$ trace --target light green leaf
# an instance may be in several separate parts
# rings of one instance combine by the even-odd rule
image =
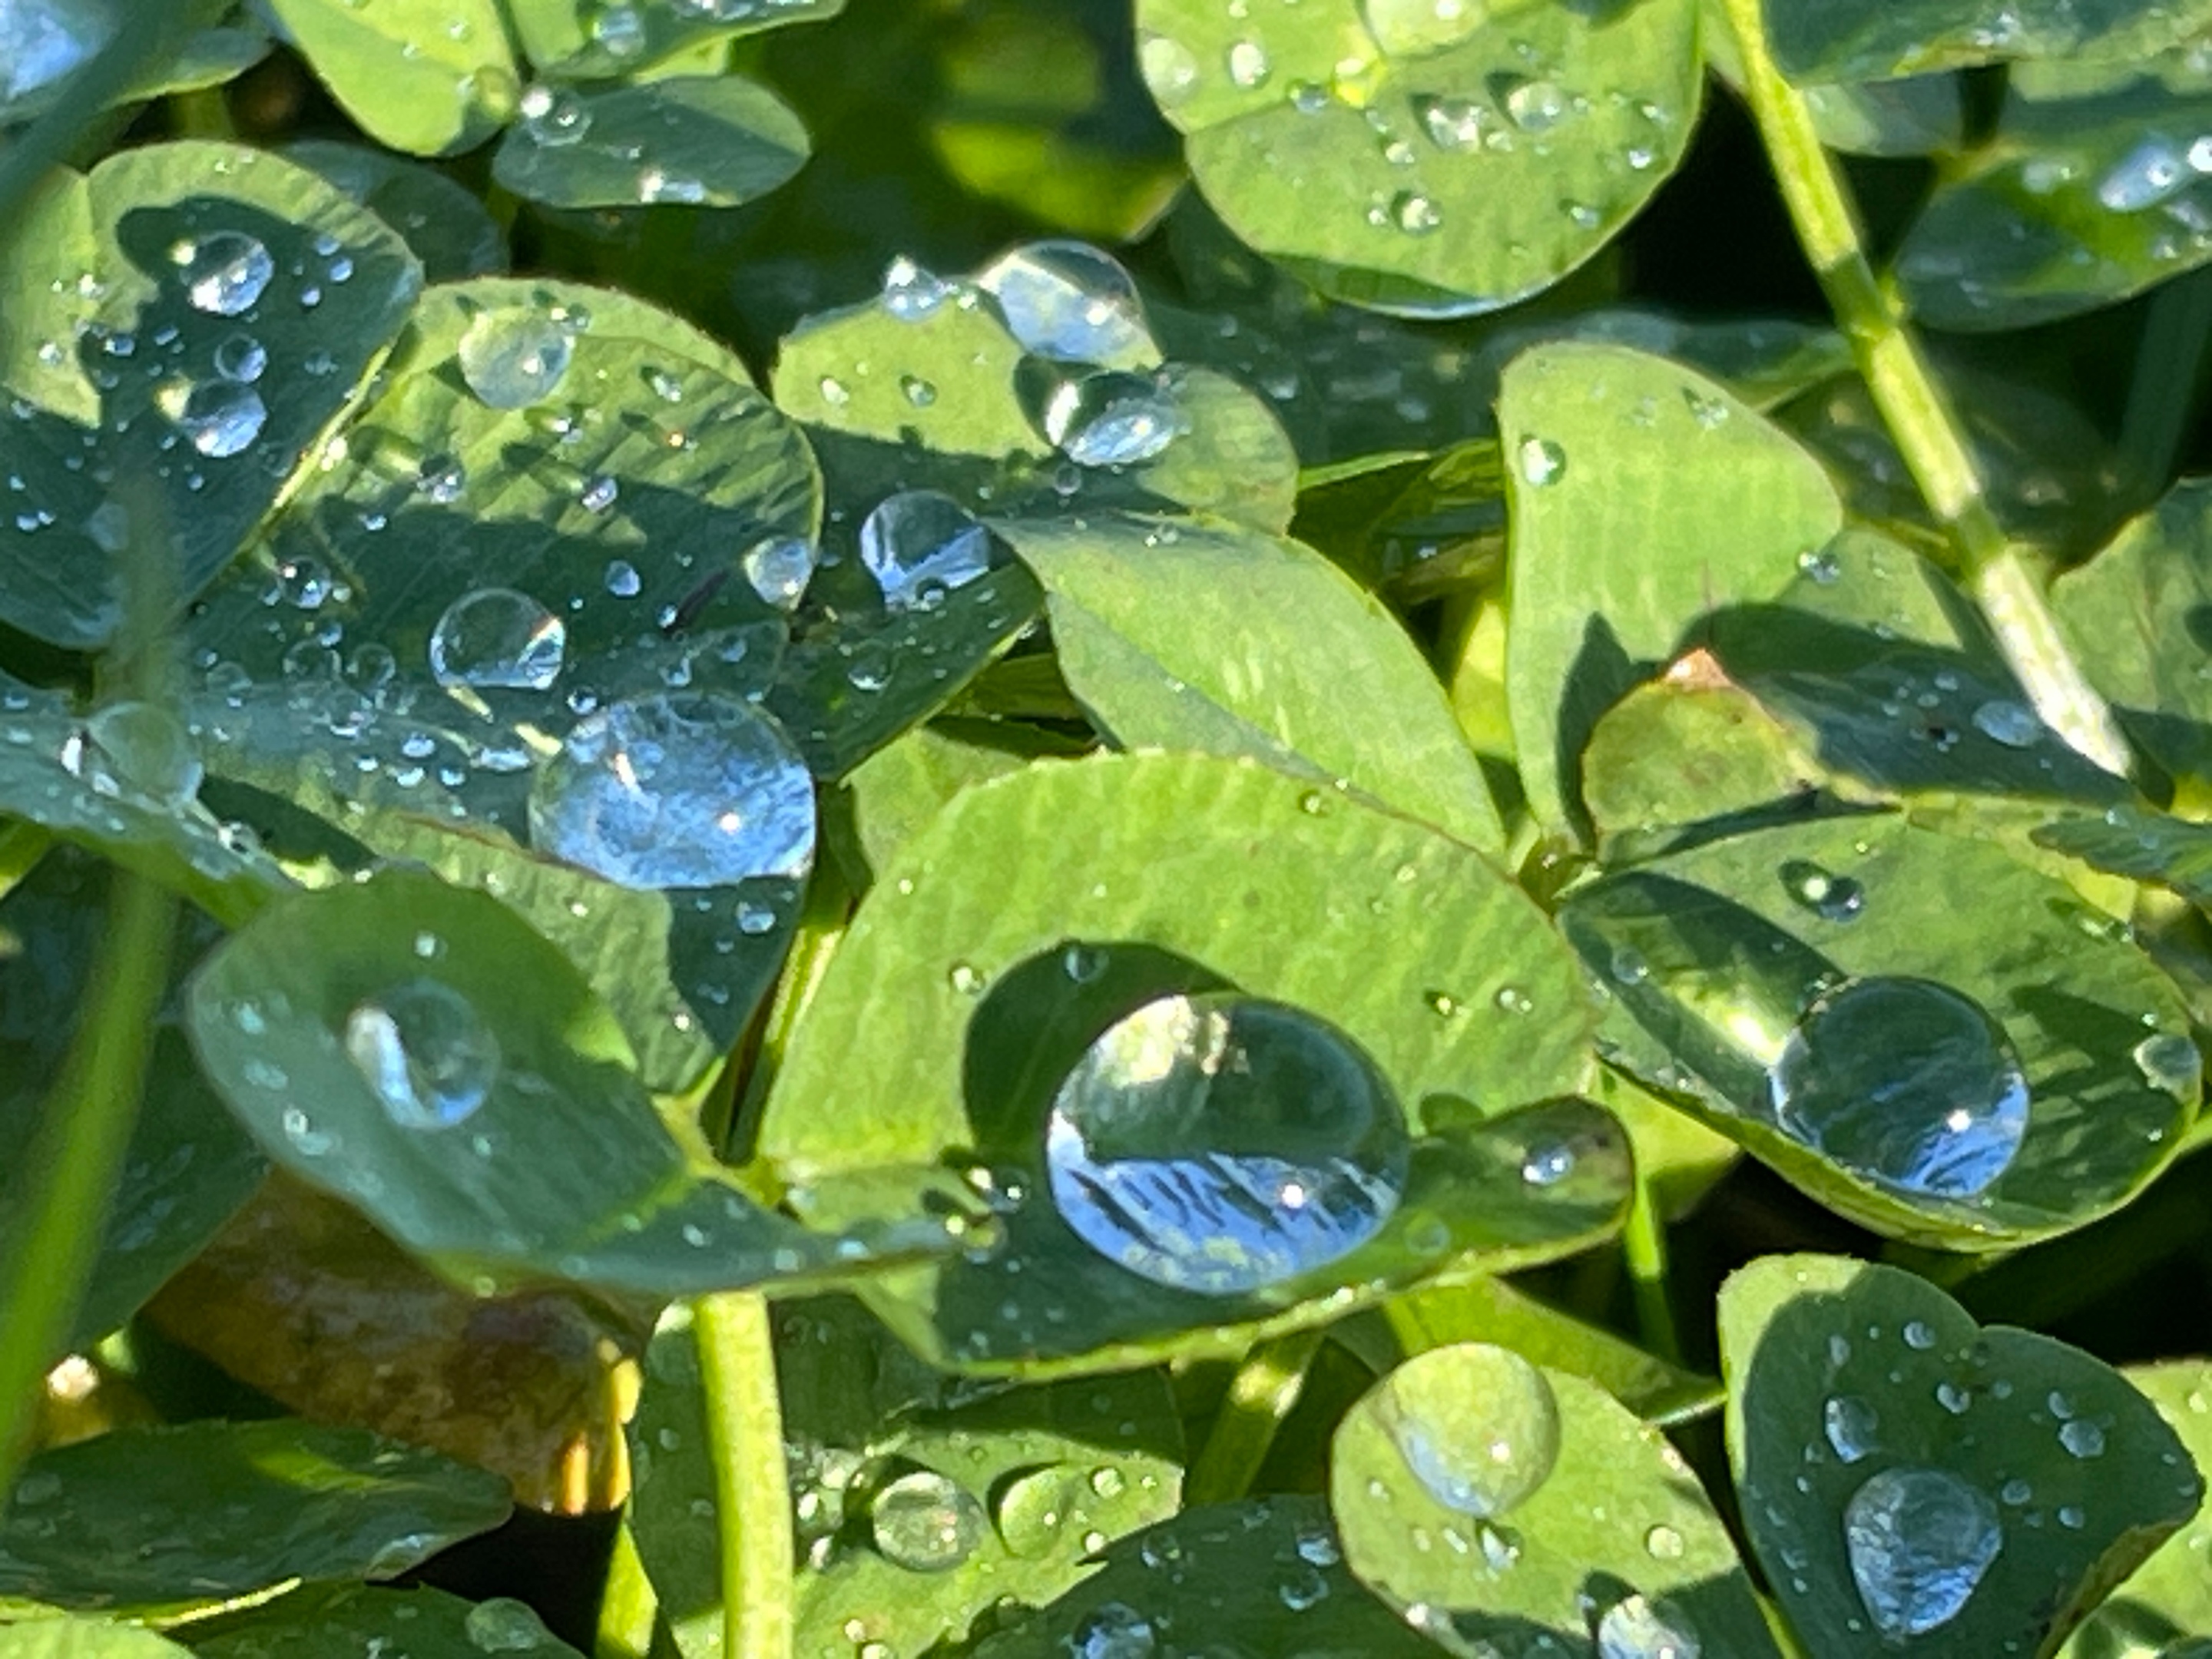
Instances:
[[[1812,1659],[1892,1654],[1913,1638],[1926,1652],[2038,1652],[2197,1509],[2204,1487],[2175,1432],[2122,1376],[2084,1352],[2040,1334],[1995,1326],[1984,1330],[1942,1292],[1898,1269],[1832,1257],[1777,1255],[1736,1273],[1721,1291],[1719,1343],[1729,1392],[1728,1443],[1752,1543],[1778,1600]]]
[[[185,1659],[191,1651],[144,1629],[90,1618],[64,1617],[0,1626],[0,1659]]]
[[[1680,159],[1697,117],[1700,88],[1694,0],[1641,0],[1592,12],[1562,7],[1462,9],[1442,16],[1425,0],[1338,0],[1237,13],[1204,0],[1140,0],[1139,58],[1150,88],[1170,120],[1186,134],[1192,173],[1211,204],[1238,236],[1340,299],[1410,314],[1452,315],[1492,308],[1544,289],[1590,257],[1636,213]]]
[[[985,720],[948,720],[917,728],[875,753],[844,781],[851,799],[849,848],[836,841],[843,821],[833,815],[825,823],[825,831],[841,848],[840,858],[855,869],[854,890],[865,891],[876,872],[889,866],[901,850],[962,790],[1018,771],[1027,762],[1048,756],[1067,757],[1082,751],[1080,746],[1030,728]]]
[[[357,1430],[278,1419],[246,1423],[205,1421],[171,1427],[123,1429],[30,1459],[0,1513],[0,1595],[115,1613],[178,1614],[293,1582],[398,1577],[447,1545],[498,1526],[510,1512],[506,1483],[495,1475]]]
[[[2069,1659],[2112,1659],[2212,1629],[2212,1582],[2203,1571],[2209,1551],[2212,1553],[2212,1508],[2202,1504],[2191,1521],[2164,1543],[2094,1612],[2062,1651]],[[2212,1465],[2212,1369],[2203,1360],[2182,1360],[2124,1368],[2121,1375],[2157,1409],[2201,1471]]]
[[[2106,58],[2124,60],[2176,45],[2212,23],[2212,8],[2201,0],[2154,4],[2148,0],[2019,0],[1996,16],[1978,0],[1765,0],[1764,12],[1770,47],[1784,72],[1796,81],[1812,82],[1876,79],[1917,74],[1946,67],[2023,58]]]
[[[842,10],[843,0],[625,0],[611,6],[596,0],[508,0],[508,8],[523,51],[543,74],[578,80],[623,76],[684,53],[767,29],[835,17]]]
[[[385,0],[366,8],[341,0],[270,0],[276,18],[337,102],[362,129],[385,145],[416,155],[445,155],[474,148],[514,116],[519,89],[516,70],[497,0]]]
[[[1003,523],[1000,529],[1043,582],[1060,670],[1093,721],[1121,746],[1249,755],[1282,770],[1343,781],[1368,797],[1495,854],[1505,838],[1478,763],[1453,719],[1440,685],[1393,615],[1332,565],[1299,544],[1224,525],[1139,520],[1112,529],[1085,522]]]
[[[1546,825],[1563,829],[1580,820],[1582,752],[1600,716],[1656,666],[1693,642],[1699,619],[1729,605],[1779,592],[1841,526],[1841,506],[1820,466],[1778,429],[1718,385],[1677,365],[1623,349],[1565,343],[1536,348],[1508,367],[1499,402],[1501,433],[1508,459],[1513,605],[1509,638],[1508,687],[1520,763],[1532,810]]]
[[[55,332],[34,342],[11,332],[0,359],[9,391],[28,400],[28,411],[0,428],[0,471],[26,480],[15,510],[0,520],[0,620],[56,644],[82,649],[105,643],[119,623],[125,575],[143,567],[179,602],[189,599],[229,560],[278,498],[305,450],[346,407],[405,319],[419,286],[419,270],[403,243],[378,220],[312,174],[267,153],[222,144],[173,143],[128,149],[109,158],[83,183],[82,203],[52,202],[43,223],[58,235],[15,249],[3,283],[9,296],[59,280],[64,295],[34,314]],[[157,547],[171,550],[167,562],[135,557]],[[27,378],[27,360],[52,372]]]
[[[727,208],[764,195],[789,179],[807,158],[809,138],[797,115],[768,88],[736,76],[689,76],[589,90],[534,87],[526,99],[524,118],[503,139],[494,160],[494,176],[507,190],[550,207],[573,209],[666,204]]]
[[[2114,921],[2086,906],[2063,883],[2021,865],[1996,846],[1936,836],[1892,817],[1854,817],[1774,829],[1703,847],[1580,890],[1562,907],[1561,926],[1614,996],[1602,1047],[1615,1063],[1682,1103],[1821,1202],[1881,1232],[1950,1249],[1989,1249],[2072,1229],[2119,1206],[2172,1159],[2197,1113],[2198,1066],[2179,994]],[[1905,988],[1871,1006],[1891,1013],[1887,1046],[1854,1050],[1817,1037],[1821,1012],[1863,984]],[[1880,1125],[1856,1115],[1842,1099],[1863,1095],[1891,1103]],[[2002,1040],[1971,1038],[1981,1017],[1996,1022]],[[1892,1066],[1889,1054],[1918,1055],[1911,1076]]]

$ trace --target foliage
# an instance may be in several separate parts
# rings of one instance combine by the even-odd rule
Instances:
[[[2132,0],[0,0],[0,1659],[592,1652],[596,1659],[1169,1659],[1169,1656],[2180,1656],[2212,1647],[2212,1357],[2184,1317],[2206,1297],[2203,1028],[2212,1024],[2211,5]]]

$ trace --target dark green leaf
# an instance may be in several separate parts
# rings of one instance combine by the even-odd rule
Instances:
[[[768,28],[835,17],[842,9],[843,0],[635,0],[617,6],[603,6],[595,0],[508,0],[507,8],[524,52],[542,73],[575,79],[624,75],[672,57]]]
[[[326,1595],[310,1593],[286,1596],[263,1608],[220,1619],[204,1637],[196,1631],[194,1652],[206,1659],[318,1659],[341,1652],[370,1654],[404,1653],[410,1659],[482,1659],[485,1654],[526,1652],[545,1659],[580,1659],[574,1649],[552,1636],[530,1607],[503,1596],[473,1604],[433,1588],[400,1590],[353,1586]]]
[[[2200,908],[2212,908],[2212,826],[2123,805],[2112,807],[2096,816],[2059,818],[2033,830],[2035,843],[2080,860],[2108,872],[2168,886]]]
[[[766,87],[737,76],[688,76],[597,89],[537,87],[525,96],[523,120],[504,137],[494,161],[494,175],[504,188],[548,206],[568,209],[657,204],[732,207],[768,193],[790,179],[807,158],[809,145],[805,126],[786,104]]]
[[[2151,0],[2021,0],[1996,15],[1977,0],[1765,0],[1764,11],[1770,46],[1785,75],[1808,82],[1871,79],[1915,74],[1947,66],[2011,59],[2087,56],[2125,59],[2177,44],[2212,22],[2212,8],[2197,0],[2159,4]]]
[[[441,283],[502,272],[508,263],[504,238],[481,200],[443,173],[373,148],[311,138],[286,146],[285,158],[317,173],[381,219],[404,239],[430,282]]]
[[[1728,1440],[1752,1543],[1778,1598],[1814,1659],[1891,1654],[1912,1638],[1929,1652],[2038,1652],[2197,1509],[2204,1490],[2180,1440],[2127,1380],[2090,1356],[2040,1334],[1999,1327],[1983,1329],[1942,1292],[1899,1270],[1831,1257],[1777,1256],[1753,1264],[1723,1285],[1720,1307],[1722,1363],[1730,1386]]]

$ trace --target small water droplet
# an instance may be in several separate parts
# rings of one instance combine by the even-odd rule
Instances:
[[[1925,1634],[1948,1623],[1962,1611],[2003,1545],[1996,1508],[1986,1494],[1944,1470],[1901,1466],[1878,1472],[1860,1486],[1845,1506],[1844,1526],[1848,1559],[1860,1597],[1878,1631],[1891,1638]]]
[[[2062,1446],[2069,1454],[2077,1458],[2087,1459],[2101,1456],[2106,1448],[2106,1434],[2098,1425],[2086,1419],[2076,1418],[2064,1422],[2060,1426],[2057,1437]]]
[[[1925,1322],[1918,1320],[1905,1322],[1899,1334],[1906,1346],[1916,1350],[1925,1351],[1934,1348],[1936,1340],[1935,1333]]]
[[[523,90],[518,103],[524,133],[538,146],[551,149],[564,148],[578,143],[589,131],[592,116],[574,93],[539,83]]]
[[[877,1492],[868,1507],[871,1532],[878,1553],[897,1565],[915,1572],[941,1572],[957,1567],[972,1554],[982,1538],[987,1524],[980,1505],[965,1490],[942,1474],[927,1470],[903,1474]]]
[[[918,321],[936,313],[952,295],[951,287],[908,257],[896,257],[885,270],[882,290],[882,304],[888,313],[902,321]]]
[[[2019,749],[2033,746],[2041,740],[2045,727],[2032,709],[2017,702],[2001,699],[1983,702],[1972,712],[1971,720],[1975,727],[1985,736],[2007,747]]]
[[[2203,1056],[2192,1040],[2185,1035],[2161,1033],[2146,1038],[2130,1051],[2135,1063],[2146,1082],[2185,1102],[2194,1097],[2203,1073]]]
[[[1563,448],[1555,441],[1532,436],[1522,439],[1515,453],[1520,477],[1531,487],[1542,488],[1556,483],[1566,470],[1566,458]]]
[[[1256,41],[1247,39],[1233,42],[1227,53],[1226,66],[1231,81],[1241,88],[1252,89],[1264,85],[1271,74],[1271,60],[1264,47]]]
[[[1559,125],[1572,111],[1573,104],[1563,89],[1551,81],[1538,79],[1522,82],[1510,89],[1505,97],[1506,112],[1515,125],[1525,132],[1541,133]]]
[[[1826,921],[1844,922],[1856,919],[1865,906],[1865,890],[1862,884],[1849,876],[1838,876],[1804,860],[1792,860],[1784,863],[1780,873],[1784,885],[1794,900]]]
[[[1647,1553],[1656,1559],[1670,1561],[1680,1559],[1685,1552],[1686,1543],[1680,1531],[1662,1523],[1653,1527],[1646,1533],[1645,1546]]]
[[[561,674],[565,654],[566,629],[562,621],[528,595],[507,587],[475,589],[456,599],[441,616],[428,645],[431,671],[441,686],[547,690]]]
[[[246,312],[259,301],[275,274],[275,264],[264,244],[242,232],[223,231],[178,243],[171,251],[172,261],[179,267],[190,304],[197,310],[213,315],[235,316]]]
[[[1839,1460],[1847,1464],[1856,1462],[1879,1448],[1878,1434],[1879,1420],[1875,1407],[1863,1399],[1854,1395],[1838,1395],[1828,1398],[1823,1405],[1823,1429],[1827,1442]]]
[[[267,351],[252,336],[240,333],[230,336],[216,345],[211,359],[216,374],[222,379],[249,385],[260,380],[268,367]]]
[[[1400,231],[1411,235],[1425,235],[1436,230],[1442,224],[1442,212],[1436,202],[1423,191],[1406,191],[1397,193],[1392,199],[1389,211],[1390,221]]]
[[[438,980],[416,977],[355,1006],[346,1018],[345,1050],[394,1123],[409,1129],[441,1130],[467,1120],[483,1104],[499,1073],[501,1056],[496,1040],[465,996]]]
[[[464,1620],[464,1631],[471,1645],[484,1653],[531,1652],[550,1645],[553,1638],[530,1606],[511,1598],[495,1597],[471,1606]]]
[[[619,483],[613,477],[601,474],[586,480],[579,495],[579,503],[586,511],[596,514],[605,512],[615,503],[619,495]]]
[[[1157,1638],[1150,1622],[1139,1612],[1122,1602],[1107,1602],[1095,1608],[1066,1639],[1069,1659],[1153,1659],[1158,1651]]]
[[[626,560],[617,559],[610,562],[604,573],[604,586],[610,595],[619,598],[634,598],[641,591],[642,580],[636,568]]]

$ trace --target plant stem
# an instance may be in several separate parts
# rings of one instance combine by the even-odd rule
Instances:
[[[1256,1477],[1280,1423],[1295,1406],[1324,1333],[1316,1328],[1261,1342],[1249,1351],[1231,1382],[1207,1437],[1185,1480],[1184,1502],[1190,1506],[1231,1501],[1246,1494]]]
[[[1681,1364],[1679,1336],[1668,1291],[1668,1263],[1664,1221],[1654,1200],[1653,1189],[1639,1171],[1634,1183],[1631,1205],[1624,1228],[1623,1249],[1632,1284],[1638,1328],[1645,1347],[1673,1364]]]
[[[1767,48],[1760,0],[1723,0],[1741,53],[1745,88],[1776,179],[1808,261],[1851,348],[1862,376],[1923,497],[1960,552],[1963,571],[2002,651],[2045,722],[2086,757],[2118,774],[2130,769],[2128,751],[2111,714],[2064,648],[2035,573],[1995,518],[1962,427],[1910,329],[1898,296],[1872,270],[1841,171],[1820,140],[1808,102],[1783,76]]]
[[[720,1560],[726,1659],[792,1659],[793,1629],[792,1568],[793,1544],[787,1464],[769,1304],[763,1295],[748,1291],[704,1296],[695,1306],[695,1336],[704,1389],[720,1527]]]
[[[24,1202],[15,1225],[0,1237],[0,1494],[9,1489],[36,1419],[40,1381],[68,1342],[143,1094],[173,943],[176,903],[166,891],[138,876],[118,870],[112,879],[106,930],[91,965],[82,1016],[33,1139],[14,1176]]]
[[[630,1528],[626,1524],[617,1530],[604,1588],[593,1649],[594,1659],[649,1659],[658,1598],[645,1571]]]

